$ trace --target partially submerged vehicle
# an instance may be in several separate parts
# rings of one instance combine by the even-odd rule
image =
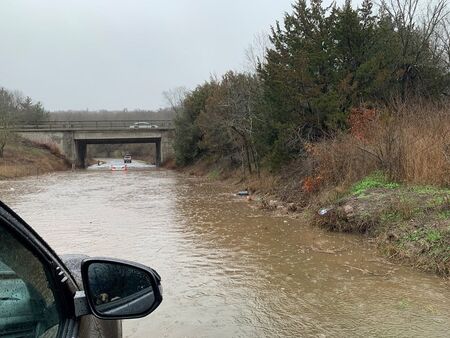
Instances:
[[[114,171],[127,171],[128,169],[127,165],[125,164],[118,163],[114,163],[112,164],[111,165],[111,170]]]

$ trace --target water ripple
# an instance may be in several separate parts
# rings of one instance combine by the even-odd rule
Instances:
[[[193,178],[186,179],[168,171],[153,170],[134,172],[90,172],[61,173],[0,183],[0,197],[25,218],[60,254],[81,253],[98,256],[110,256],[139,261],[155,268],[162,275],[165,294],[164,302],[155,313],[144,319],[124,322],[125,337],[147,337],[150,331],[154,336],[179,337],[406,337],[445,337],[448,333],[450,318],[449,285],[438,278],[399,266],[383,264],[373,247],[358,237],[326,233],[303,224],[297,220],[281,217],[274,218],[262,211],[251,209],[241,200],[232,196],[227,189]],[[335,254],[326,253],[326,249],[337,250]],[[364,269],[376,274],[363,274]]]

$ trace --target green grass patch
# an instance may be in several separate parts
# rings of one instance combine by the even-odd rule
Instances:
[[[439,246],[444,238],[443,232],[439,230],[433,229],[423,229],[419,230],[416,230],[407,234],[408,235],[404,236],[402,241],[403,243],[410,242],[420,242],[427,243],[432,246],[434,245],[438,245]]]
[[[381,215],[380,220],[385,223],[388,222],[396,222],[401,221],[404,219],[403,215],[398,212],[386,212]]]
[[[450,276],[450,191],[447,187],[421,186],[411,186],[390,181],[382,172],[375,172],[355,184],[346,191],[346,195],[333,203],[335,210],[326,218],[321,218],[321,224],[325,224],[331,230],[367,233],[379,239],[380,250],[385,250],[385,254],[395,260],[403,261],[422,270],[431,271],[444,276]]]
[[[444,220],[450,219],[450,210],[445,210],[443,211],[438,214],[438,218]]]
[[[426,237],[427,241],[432,243],[435,242],[439,242],[442,238],[442,236],[440,232],[436,230],[431,230],[426,233]]]
[[[220,177],[220,171],[217,169],[213,169],[215,170],[210,171],[207,176],[209,178],[207,179],[216,180]]]
[[[369,189],[381,188],[388,189],[397,189],[400,185],[399,183],[393,182],[388,181],[385,176],[382,172],[376,172],[371,175],[366,177],[362,180],[354,185],[351,189],[351,193],[357,196],[359,196]]]
[[[450,198],[449,200],[448,196],[437,196],[439,197],[435,197],[433,201],[431,202],[433,202],[435,206],[439,206],[443,205],[447,203],[450,203]]]
[[[450,189],[442,188],[431,186],[414,186],[410,189],[414,192],[420,194],[441,194],[443,193],[450,194]]]

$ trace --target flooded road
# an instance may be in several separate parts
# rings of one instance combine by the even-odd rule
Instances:
[[[162,277],[164,301],[154,313],[144,319],[124,321],[124,337],[406,337],[448,337],[450,330],[450,289],[448,283],[437,277],[393,264],[386,264],[367,241],[356,236],[327,233],[287,217],[273,217],[266,212],[250,208],[245,201],[231,195],[227,189],[201,180],[182,177],[172,172],[160,170],[117,172],[89,171],[69,172],[0,183],[0,197],[36,229],[59,254],[80,253],[96,256],[110,256],[139,261],[156,269]]]

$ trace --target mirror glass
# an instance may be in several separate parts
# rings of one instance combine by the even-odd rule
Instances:
[[[117,317],[118,316],[135,316],[143,314],[150,310],[153,306],[155,302],[155,297],[151,281],[152,277],[149,272],[136,267],[120,263],[110,262],[92,262],[88,267],[88,296],[96,311],[103,316]]]

